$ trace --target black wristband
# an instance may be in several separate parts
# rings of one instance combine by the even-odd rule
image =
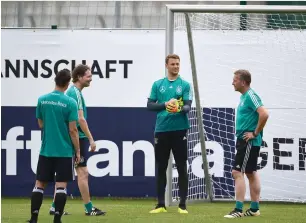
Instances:
[[[253,136],[255,137],[259,136],[255,134],[255,131],[253,131]]]

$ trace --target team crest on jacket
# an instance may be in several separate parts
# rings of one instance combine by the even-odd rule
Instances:
[[[179,94],[182,92],[182,87],[180,86],[179,85],[176,89],[176,93]]]

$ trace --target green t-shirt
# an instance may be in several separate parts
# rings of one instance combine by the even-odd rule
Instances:
[[[178,79],[172,81],[167,78],[165,78],[155,81],[153,84],[149,98],[150,99],[155,101],[159,103],[164,103],[168,101],[173,98],[177,99],[182,98],[182,100],[192,100],[193,98],[192,89],[189,83],[180,77],[176,78]],[[187,114],[181,112],[179,113],[170,113],[165,110],[157,112],[157,117],[155,129],[155,132],[164,132],[171,131],[188,129],[190,126]]]
[[[242,138],[244,133],[247,132],[253,132],[256,128],[258,123],[259,117],[257,110],[259,107],[263,106],[263,104],[259,96],[250,88],[248,91],[241,95],[239,105],[237,109],[236,128],[236,134],[237,138]],[[252,140],[252,145],[255,146],[261,146],[263,134],[263,130],[257,137]]]
[[[68,97],[62,92],[58,91],[54,91],[50,93],[42,96],[38,99],[38,103],[36,109],[36,118],[43,120],[42,139],[42,143],[41,147],[40,154],[47,157],[72,157],[74,154],[74,148],[69,132],[69,122],[78,120],[78,116],[77,107],[75,101]]]
[[[67,90],[66,95],[74,99],[77,103],[78,110],[83,110],[83,114],[85,119],[87,119],[87,110],[84,98],[83,97],[82,93],[77,87],[73,85]],[[79,138],[87,138],[85,134],[82,130],[78,121],[77,124],[79,134]]]

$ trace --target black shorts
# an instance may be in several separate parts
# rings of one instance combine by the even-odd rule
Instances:
[[[40,155],[39,157],[36,174],[36,179],[42,182],[66,182],[73,181],[75,177],[74,172],[74,158],[72,157],[48,157]]]
[[[90,146],[89,144],[89,140],[86,138],[81,138],[79,139],[80,149],[80,161],[78,165],[75,167],[86,167],[87,165],[88,154],[89,146]]]
[[[253,171],[257,171],[257,164],[260,151],[260,146],[252,146],[252,145],[251,141],[247,142],[245,140],[241,139],[237,139],[236,146],[237,153],[236,154],[233,169],[244,173],[252,173]]]
[[[181,165],[186,165],[187,157],[187,130],[177,130],[179,131],[159,132],[155,133],[154,146],[155,154],[155,158],[157,165],[162,166],[164,166],[168,164],[169,157],[170,155],[170,151],[172,150],[173,155],[176,165],[176,166]]]

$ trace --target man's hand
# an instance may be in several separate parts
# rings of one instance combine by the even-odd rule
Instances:
[[[178,99],[179,107],[183,107],[184,105],[184,103],[182,97],[181,97]]]
[[[167,102],[165,102],[165,106],[167,107],[168,105],[177,101],[177,100],[173,98],[171,99]]]
[[[78,165],[80,161],[80,150],[78,150],[75,155],[76,156],[75,159],[75,165]]]
[[[172,99],[169,101],[170,102],[166,104],[166,110],[170,113],[176,113],[181,111],[181,106],[180,108],[179,103],[176,99]]]
[[[94,152],[96,149],[96,144],[94,140],[90,140],[90,152]]]
[[[250,140],[255,138],[254,133],[252,132],[245,132],[243,136],[243,139],[248,142]]]

